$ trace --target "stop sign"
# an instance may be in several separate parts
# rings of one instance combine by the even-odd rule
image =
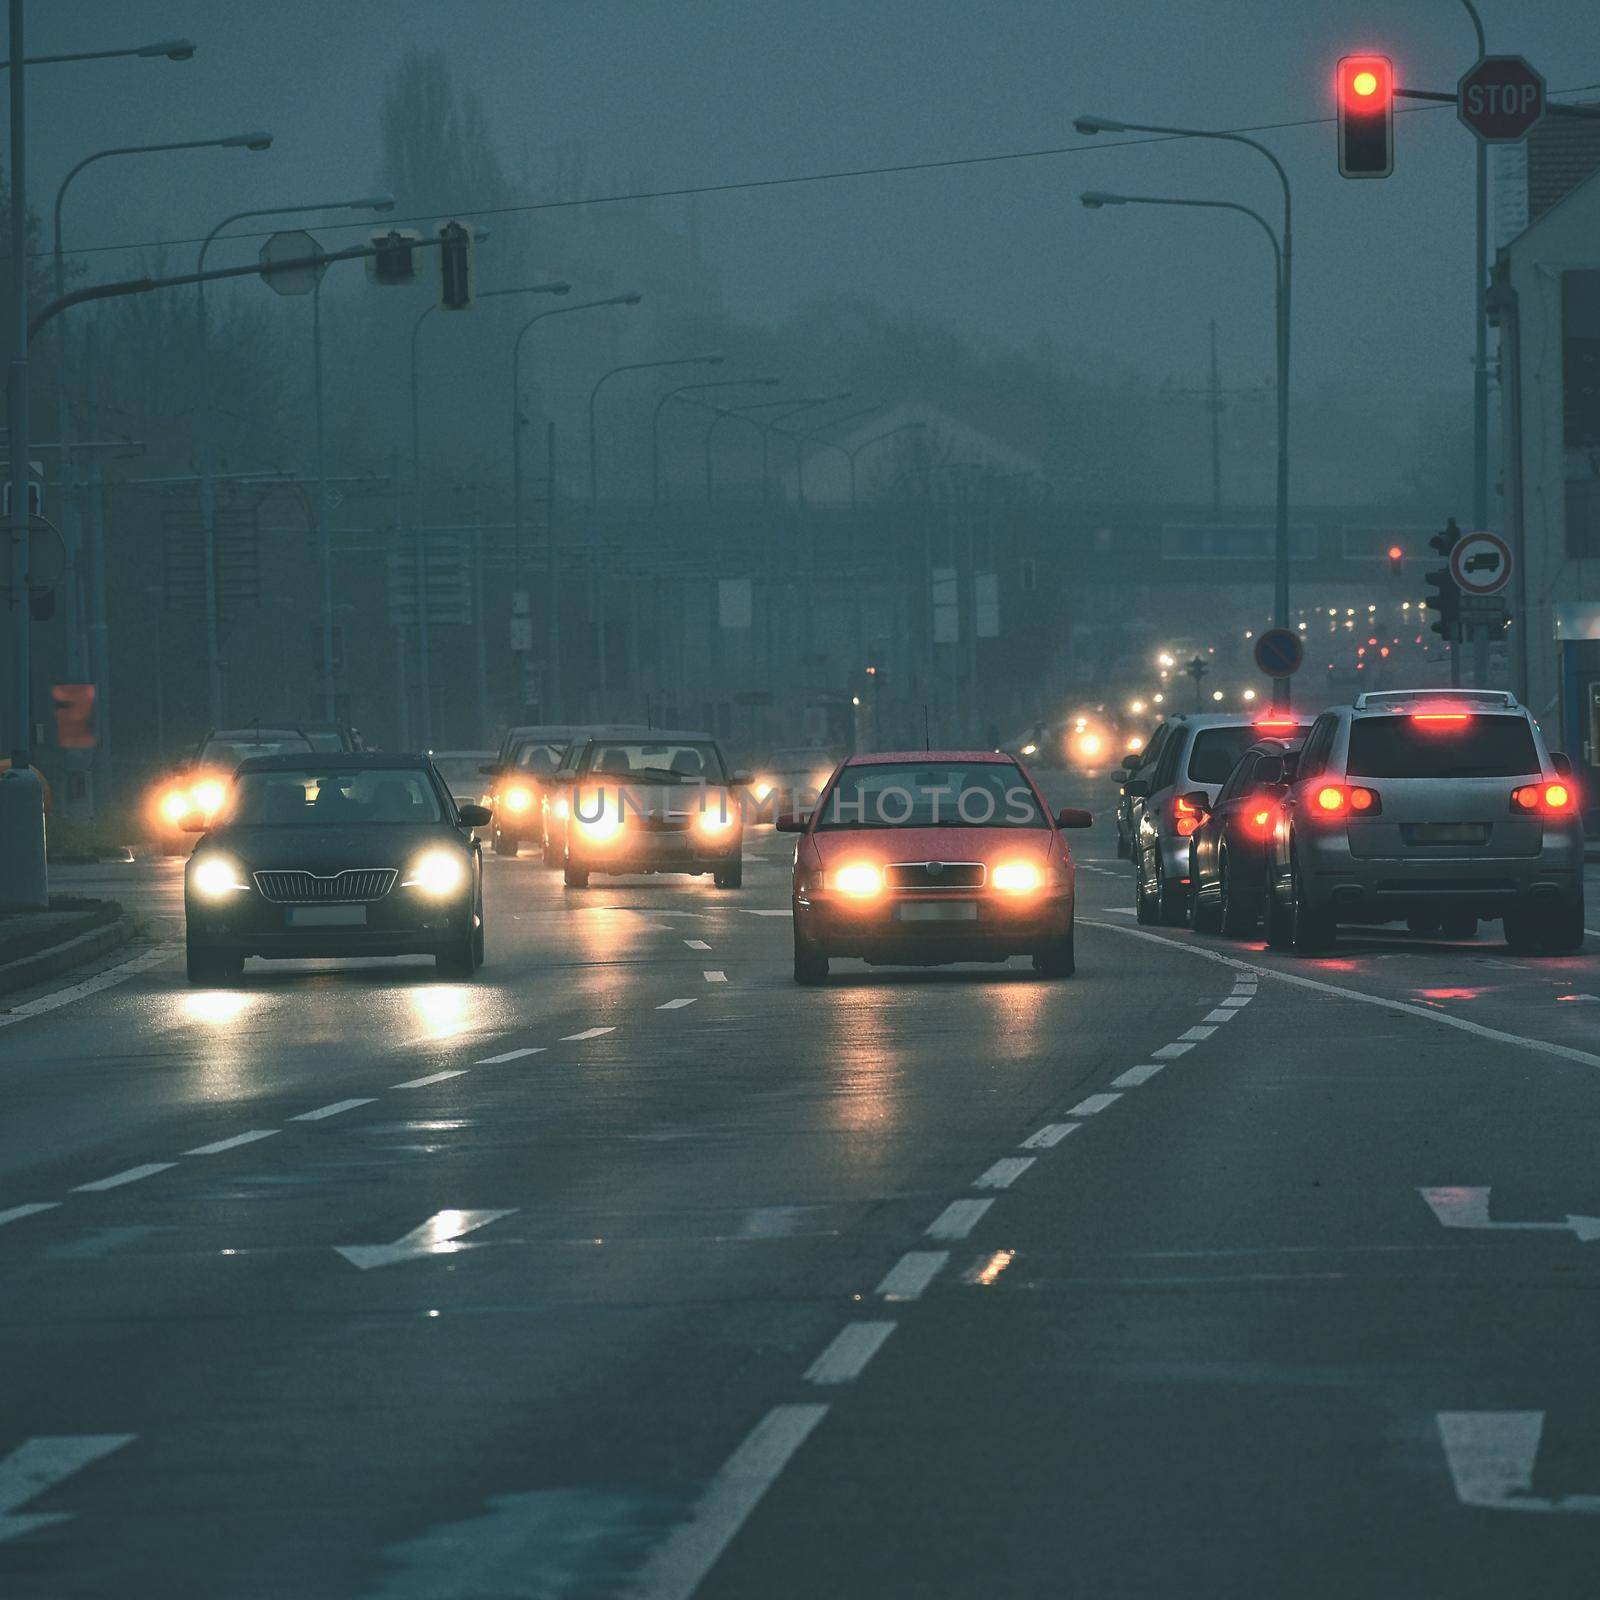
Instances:
[[[1546,85],[1543,76],[1520,56],[1484,56],[1458,81],[1457,106],[1459,118],[1485,143],[1508,143],[1520,140],[1543,118],[1546,102]]]

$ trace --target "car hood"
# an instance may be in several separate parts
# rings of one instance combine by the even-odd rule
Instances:
[[[451,844],[464,848],[463,834],[448,824],[398,823],[319,827],[315,826],[242,826],[214,829],[203,838],[204,848],[230,853],[249,869],[300,868],[325,875],[349,867],[402,866],[428,845]]]
[[[614,776],[596,775],[583,780],[577,787],[577,798],[582,817],[597,816],[602,794],[605,810],[613,815],[622,795],[628,816],[643,816],[648,818],[695,817],[703,810],[718,813],[725,804],[730,814],[737,814],[739,799],[728,789],[720,785],[656,784],[631,782]]]
[[[1042,862],[1050,856],[1054,836],[1048,828],[1020,828],[922,827],[916,828],[821,830],[810,836],[824,868],[849,858],[891,861],[995,862],[1029,856]]]

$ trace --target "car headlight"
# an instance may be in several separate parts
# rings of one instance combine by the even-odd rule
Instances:
[[[158,801],[158,810],[162,819],[169,824],[178,825],[194,806],[189,793],[182,789],[171,789],[162,794]]]
[[[503,797],[503,803],[506,809],[513,812],[524,812],[531,808],[533,798],[531,790],[525,786],[517,785],[507,790]]]
[[[222,855],[212,855],[194,864],[189,881],[197,894],[206,899],[215,900],[227,898],[236,892],[247,891],[250,885],[245,881],[242,868],[230,858]]]
[[[696,819],[697,831],[708,836],[719,837],[727,833],[735,826],[736,816],[725,800],[701,810]]]
[[[613,805],[603,793],[599,797],[600,809],[596,815],[587,818],[583,813],[584,805],[581,797],[575,810],[574,817],[578,830],[586,839],[593,841],[604,841],[615,837],[622,829],[621,807],[622,801],[619,795]]]
[[[991,887],[999,891],[1011,893],[1024,893],[1034,891],[1042,887],[1045,881],[1044,873],[1035,863],[1027,861],[1011,861],[998,864],[991,872],[989,880]]]
[[[773,793],[776,786],[773,781],[764,777],[759,777],[750,785],[752,793],[758,802],[765,802]]]
[[[221,807],[226,797],[228,787],[219,779],[204,779],[194,785],[190,793],[194,807],[209,817]]]
[[[825,875],[826,884],[838,893],[855,898],[868,898],[881,892],[883,888],[883,875],[880,868],[868,861],[848,864]]]
[[[570,806],[568,801],[564,796],[556,800],[553,805],[553,814],[560,820],[564,820],[570,815]]]
[[[443,848],[438,848],[424,852],[412,864],[401,886],[416,888],[426,895],[437,898],[443,898],[458,892],[465,882],[467,875],[465,862],[461,852]]]

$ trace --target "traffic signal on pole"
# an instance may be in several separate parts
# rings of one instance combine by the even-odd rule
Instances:
[[[369,243],[378,253],[367,258],[369,276],[375,283],[386,286],[411,284],[417,281],[420,275],[416,248],[421,242],[420,234],[396,229],[371,235]]]
[[[449,310],[468,309],[472,303],[472,254],[473,240],[471,230],[457,220],[440,225],[439,231],[440,247],[441,308]]]
[[[1427,572],[1423,575],[1431,590],[1424,603],[1426,608],[1437,612],[1439,616],[1430,624],[1431,630],[1447,641],[1454,642],[1458,639],[1460,593],[1447,562],[1445,566]],[[1444,530],[1430,537],[1429,546],[1446,559],[1462,535],[1453,517]]]
[[[1395,90],[1392,62],[1387,56],[1364,54],[1341,57],[1336,72],[1336,94],[1339,173],[1345,178],[1386,178],[1393,173],[1393,103]]]
[[[1403,575],[1403,549],[1397,545],[1391,545],[1387,551],[1388,568],[1391,575],[1398,576]]]

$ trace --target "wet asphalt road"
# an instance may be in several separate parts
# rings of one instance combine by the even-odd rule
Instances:
[[[896,975],[841,962],[828,989],[802,992],[788,978],[786,840],[756,835],[742,892],[688,879],[602,881],[576,894],[529,859],[488,864],[490,962],[476,984],[439,984],[427,963],[252,965],[236,989],[188,991],[176,947],[153,943],[117,981],[66,1001],[15,996],[0,1017],[0,1593],[10,1600],[187,1595],[214,1597],[899,1596],[1590,1595],[1600,1551],[1600,1385],[1594,1366],[1600,1237],[1600,944],[1553,961],[1379,931],[1310,962],[1132,923],[1127,874],[1102,827],[1079,841],[1079,976],[1053,984],[1013,967]],[[178,862],[62,871],[55,886],[85,893],[110,880],[170,933]]]

